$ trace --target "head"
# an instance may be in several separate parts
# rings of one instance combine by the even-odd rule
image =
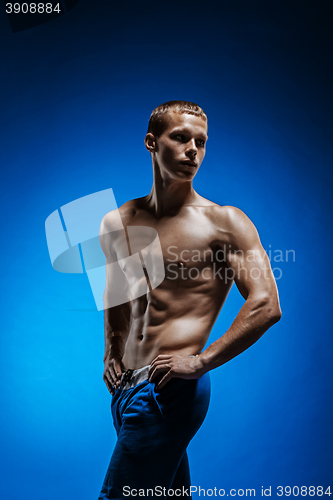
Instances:
[[[158,168],[161,173],[162,177],[166,176],[176,179],[189,179],[194,177],[205,155],[205,146],[207,139],[207,117],[203,110],[196,104],[184,101],[169,101],[159,106],[153,110],[149,121],[148,130],[145,140],[145,144],[148,151],[152,154],[153,166]]]

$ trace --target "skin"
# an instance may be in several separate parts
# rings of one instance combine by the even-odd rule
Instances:
[[[110,394],[120,385],[121,374],[128,368],[135,369],[150,365],[149,380],[156,383],[155,390],[159,391],[172,378],[197,379],[208,371],[224,364],[254,344],[281,316],[277,289],[268,258],[261,244],[256,228],[244,213],[235,207],[218,205],[200,196],[193,188],[192,182],[204,158],[207,138],[207,123],[202,117],[170,111],[166,129],[159,138],[147,133],[145,144],[152,157],[154,180],[150,195],[126,203],[115,212],[111,212],[102,219],[100,241],[108,262],[116,262],[123,258],[127,232],[114,233],[117,215],[120,215],[124,227],[145,226],[157,230],[163,254],[165,278],[157,288],[150,287],[145,295],[117,306],[105,308],[105,348],[103,377]],[[217,340],[203,350],[215,321],[234,282],[245,300],[244,304],[229,329]],[[107,267],[105,298],[115,277]],[[128,278],[118,282],[125,294]]]

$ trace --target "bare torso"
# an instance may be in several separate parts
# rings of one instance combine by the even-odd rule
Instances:
[[[217,215],[221,222],[221,211],[228,208],[221,207],[203,198],[200,199],[200,205],[190,206],[183,206],[172,214],[158,219],[145,208],[144,198],[127,203],[119,209],[122,221],[125,227],[144,226],[157,230],[162,250],[165,273],[165,278],[157,288],[151,289],[144,295],[133,300],[131,304],[131,320],[122,361],[125,368],[137,369],[150,364],[154,358],[160,354],[168,353],[189,356],[200,353],[205,345],[211,330],[232,285],[232,280],[227,279],[222,240],[228,245],[230,234],[223,228],[216,226]],[[119,247],[115,246],[119,259]]]
[[[152,158],[154,181],[149,195],[126,203],[118,210],[111,212],[103,218],[100,230],[101,245],[107,260],[104,299],[104,313],[105,345],[103,378],[111,394],[119,387],[124,369],[136,369],[149,365],[149,382],[161,377],[155,388],[158,392],[172,378],[199,378],[205,373],[229,361],[256,342],[281,316],[277,288],[267,255],[262,247],[256,227],[242,211],[234,207],[220,206],[200,196],[193,188],[192,182],[204,158],[207,138],[207,120],[201,115],[170,110],[161,132],[148,132],[144,142]],[[222,336],[203,349],[233,282],[237,287],[245,301],[230,327]]]

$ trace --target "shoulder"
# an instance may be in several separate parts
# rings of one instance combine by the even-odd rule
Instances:
[[[259,236],[256,227],[247,215],[241,210],[233,206],[216,206],[209,210],[209,217],[218,232],[222,232],[226,237],[227,235],[229,241],[237,246],[245,244],[253,244],[259,241]]]
[[[218,224],[228,225],[229,226],[235,228],[240,225],[245,224],[252,224],[252,223],[245,213],[238,208],[233,206],[222,206],[216,203],[201,196],[197,194],[199,199],[200,207],[206,209],[205,212],[210,219]]]
[[[229,228],[236,228],[241,225],[247,225],[252,223],[246,214],[241,210],[233,206],[222,206],[216,204],[212,205],[210,210],[207,210],[207,215],[213,220],[217,223],[225,225]]]
[[[101,222],[99,231],[100,235],[106,234],[123,228],[122,220],[121,219],[119,209],[108,212],[105,216],[104,216]]]
[[[101,222],[100,229],[100,234],[103,234],[122,229],[129,224],[130,220],[134,217],[137,211],[143,203],[145,198],[139,198],[137,199],[129,200],[117,209],[109,212],[104,216]]]

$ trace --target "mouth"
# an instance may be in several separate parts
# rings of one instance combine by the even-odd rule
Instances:
[[[188,161],[181,161],[182,164],[194,167],[198,167],[197,166],[196,162]]]

